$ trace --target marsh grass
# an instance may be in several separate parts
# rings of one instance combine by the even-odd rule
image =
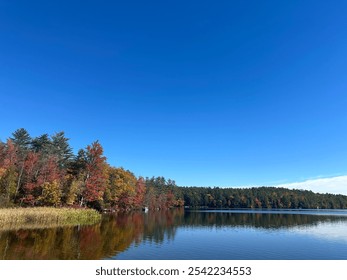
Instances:
[[[44,207],[38,207],[34,208],[14,208],[0,209],[0,230],[28,229],[31,228],[43,228],[64,226],[87,225],[95,224],[101,220],[101,215],[96,211],[92,209],[55,208]]]

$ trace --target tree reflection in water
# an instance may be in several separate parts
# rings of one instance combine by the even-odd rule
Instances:
[[[267,230],[272,230],[297,227],[309,227],[324,223],[337,223],[346,220],[346,216],[294,214],[286,213],[270,214],[261,212],[244,213],[196,211],[186,212],[182,209],[175,209],[168,211],[155,211],[147,213],[137,212],[112,215],[104,215],[101,222],[92,226],[86,226],[51,228],[9,231],[0,231],[0,259],[62,259],[66,260],[75,259],[101,259],[110,257],[124,251],[132,245],[138,245],[145,241],[157,244],[161,244],[165,240],[174,240],[176,232],[180,227],[189,227],[193,229],[200,227],[238,227],[261,228]]]

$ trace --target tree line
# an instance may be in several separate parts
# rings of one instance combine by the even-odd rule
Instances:
[[[290,189],[273,187],[241,188],[214,188],[192,187],[185,187],[183,190],[185,205],[192,207],[225,208],[248,208],[283,209],[343,209],[347,208],[347,196],[341,195],[315,193],[307,190]]]
[[[136,177],[132,172],[121,167],[113,167],[108,164],[101,145],[98,141],[93,142],[75,155],[64,132],[59,132],[52,135],[45,134],[32,138],[26,129],[22,128],[17,130],[4,142],[0,141],[0,207],[23,206],[54,206],[91,207],[99,210],[108,209],[112,211],[140,209],[144,207],[151,209],[166,209],[174,207],[243,208],[301,208],[305,209],[312,208],[332,209],[337,208],[347,208],[347,196],[327,194],[316,194],[310,191],[296,190],[291,190],[283,188],[265,187],[244,189],[229,188],[181,187],[177,186],[174,180],[157,177]]]

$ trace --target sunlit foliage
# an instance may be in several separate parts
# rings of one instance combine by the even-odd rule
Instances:
[[[68,139],[62,131],[51,135],[45,134],[34,138],[23,128],[19,128],[4,142],[0,142],[0,208],[15,206],[49,206],[90,207],[102,211],[127,211],[147,208],[154,210],[161,210],[176,207],[234,208],[281,208],[300,209],[317,208],[322,209],[347,208],[347,196],[327,194],[316,194],[310,191],[298,190],[291,190],[282,188],[266,187],[243,189],[232,188],[178,187],[174,181],[163,177],[154,177],[150,178],[136,177],[134,173],[121,167],[113,167],[108,164],[101,144],[97,141],[78,151],[77,155],[73,155]]]

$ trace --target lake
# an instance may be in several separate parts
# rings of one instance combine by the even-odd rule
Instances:
[[[317,259],[325,260],[338,259],[347,259],[347,210],[293,210],[271,211],[241,210],[195,210],[174,209],[167,211],[139,212],[111,215],[104,215],[101,222],[92,226],[81,226],[8,231],[0,230],[0,259],[115,259],[119,260],[172,259],[183,260],[204,259],[275,260],[306,259],[310,260]]]

